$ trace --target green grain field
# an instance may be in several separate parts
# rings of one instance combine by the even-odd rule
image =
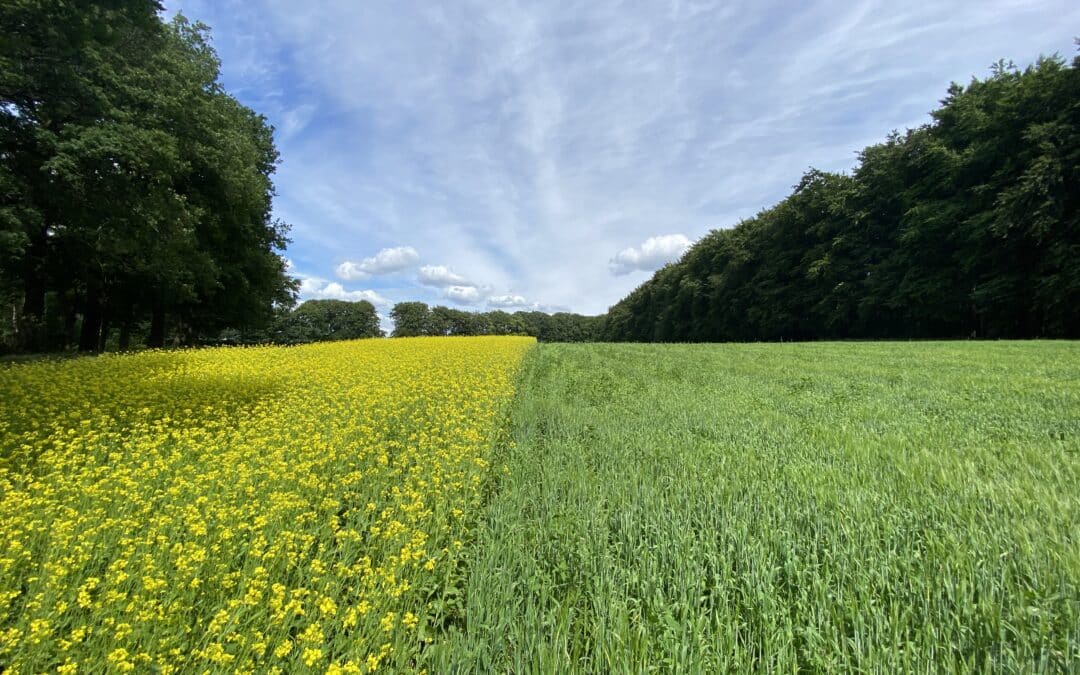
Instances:
[[[432,672],[599,673],[648,672],[1077,672],[1080,668],[1080,343],[869,343],[765,345],[541,345],[527,355],[512,421],[516,446],[505,452],[505,466],[471,549],[462,620],[426,654]]]

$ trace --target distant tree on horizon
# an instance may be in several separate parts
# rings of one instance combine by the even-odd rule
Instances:
[[[601,318],[568,313],[549,314],[537,311],[508,313],[502,310],[493,310],[485,312],[459,310],[439,305],[431,308],[424,302],[411,301],[398,303],[391,309],[390,318],[396,323],[392,337],[436,336],[505,335],[531,335],[541,341],[556,342],[584,342],[598,339]]]
[[[431,328],[431,312],[427,304],[417,301],[413,302],[403,302],[395,304],[390,313],[390,317],[394,324],[393,337],[412,337],[429,335]]]
[[[384,337],[374,305],[367,301],[348,301],[324,299],[322,300],[307,300],[281,317],[272,338],[274,342],[287,344],[380,337]]]

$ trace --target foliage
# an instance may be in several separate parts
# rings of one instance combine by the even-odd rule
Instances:
[[[178,17],[168,26],[159,17],[160,4],[147,0],[124,0],[106,3],[67,3],[15,0],[0,5],[0,166],[0,292],[9,303],[4,315],[15,346],[26,350],[61,349],[76,342],[85,351],[101,350],[116,326],[125,347],[137,322],[150,318],[149,344],[162,346],[169,324],[186,344],[226,327],[265,324],[275,303],[291,304],[295,283],[287,278],[281,256],[287,227],[271,219],[272,175],[278,158],[268,122],[227,94],[219,83],[219,64],[205,27]]]
[[[518,362],[534,341],[524,338],[420,339],[403,341],[373,340],[302,346],[158,351],[6,366],[0,376],[0,664],[5,672],[313,672],[369,672],[377,668],[407,669],[441,625],[460,616],[460,563],[488,481],[491,448],[499,440]]]
[[[402,302],[397,304],[391,309],[390,317],[394,324],[393,337],[412,337],[428,335],[431,333],[431,313],[429,307],[424,302]]]
[[[530,335],[543,342],[582,342],[595,340],[598,336],[601,318],[561,312],[552,314],[538,311],[508,313],[500,310],[484,312],[471,312],[440,306],[429,308],[424,302],[403,302],[395,305],[391,312],[391,318],[395,321],[394,337],[453,335]]]
[[[512,418],[514,445],[504,457],[508,468],[478,532],[467,584],[468,622],[431,647],[431,672],[672,673],[781,672],[1076,672],[1080,667],[1080,427],[1080,343],[962,343],[760,345],[541,345],[526,357]]]
[[[815,339],[841,338],[1080,337],[1080,127],[1080,57],[1068,66],[1059,58],[1047,58],[1022,71],[1000,63],[989,78],[952,86],[930,124],[864,149],[851,176],[809,171],[784,201],[731,229],[713,231],[689,250],[680,261],[665,268],[609,310],[601,335],[606,340],[683,341]]]
[[[374,307],[369,301],[352,302],[337,300],[308,300],[296,308],[283,314],[276,325],[273,340],[278,343],[289,344],[335,340],[344,340],[385,336],[379,325],[379,319]]]

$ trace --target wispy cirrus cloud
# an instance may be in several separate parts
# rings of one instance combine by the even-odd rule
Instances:
[[[648,265],[621,266],[627,273],[612,275],[612,256],[661,232],[680,232],[690,239],[737,222],[785,196],[808,166],[837,171],[852,167],[856,152],[893,129],[925,123],[952,80],[966,81],[1003,56],[1023,65],[1042,53],[1072,52],[1080,5],[1067,0],[959,0],[948,3],[897,3],[884,0],[824,0],[796,4],[774,0],[748,4],[678,1],[628,4],[615,0],[573,4],[504,2],[449,3],[325,0],[316,11],[286,0],[170,0],[167,5],[212,25],[227,88],[278,125],[283,162],[278,173],[276,215],[294,224],[289,256],[304,268],[329,277],[342,260],[362,262],[368,251],[414,243],[458,278],[432,284],[371,278],[364,283],[391,300],[444,301],[451,286],[470,287],[492,307],[507,295],[584,312],[601,312],[648,276]]]

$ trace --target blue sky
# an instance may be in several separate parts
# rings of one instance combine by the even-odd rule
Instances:
[[[227,90],[272,121],[283,160],[276,177],[276,215],[292,225],[288,257],[307,297],[370,298],[385,316],[393,302],[414,299],[475,309],[503,307],[600,313],[711,229],[728,227],[783,198],[807,168],[849,170],[858,150],[896,130],[925,123],[950,82],[984,76],[999,57],[1025,65],[1041,54],[1074,55],[1073,36],[1080,28],[1080,3],[1038,0],[923,2],[868,1],[772,2],[424,2],[249,0],[169,0],[167,14],[178,12],[211,25]]]

